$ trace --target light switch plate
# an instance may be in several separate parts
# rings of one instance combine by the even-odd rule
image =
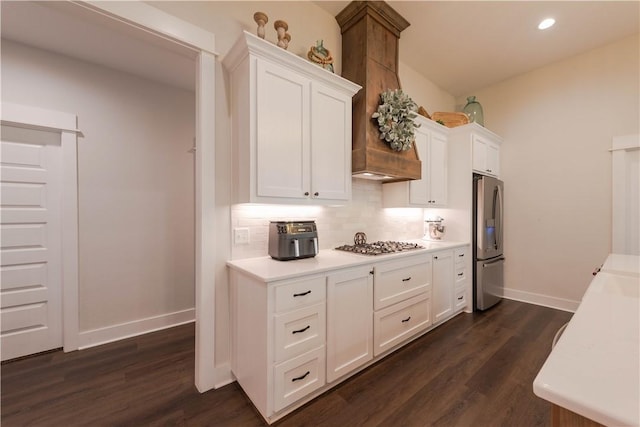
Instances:
[[[247,228],[234,228],[234,244],[238,245],[243,244],[247,244],[250,242],[249,235],[249,229]]]

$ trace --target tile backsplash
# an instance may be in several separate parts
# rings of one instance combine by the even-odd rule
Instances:
[[[380,182],[358,179],[354,179],[352,185],[352,200],[344,206],[241,205],[232,205],[231,214],[232,233],[235,228],[249,228],[249,244],[235,244],[232,237],[232,259],[239,259],[264,256],[268,256],[268,230],[270,220],[315,220],[318,230],[320,249],[329,249],[344,244],[352,244],[354,234],[361,231],[367,234],[368,241],[385,240],[404,240],[422,238],[424,229],[423,209],[416,208],[396,209],[382,209],[382,186]]]

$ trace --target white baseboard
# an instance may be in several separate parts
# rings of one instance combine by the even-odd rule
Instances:
[[[141,319],[133,321],[97,329],[80,332],[79,337],[79,348],[80,350],[112,342],[144,334],[196,321],[195,320],[195,308]]]
[[[561,310],[569,312],[575,312],[580,304],[580,301],[571,300],[534,293],[506,288],[505,287],[503,297],[507,299],[519,301],[547,307]]]

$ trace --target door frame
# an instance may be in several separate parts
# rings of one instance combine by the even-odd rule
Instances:
[[[214,388],[218,381],[215,368],[215,272],[213,265],[216,259],[215,200],[215,68],[218,55],[215,50],[215,35],[205,30],[158,9],[139,1],[116,2],[92,1],[73,1],[72,3],[128,25],[137,30],[159,37],[196,53],[196,80],[195,203],[195,289],[196,320],[195,343],[195,385],[199,392],[204,392]]]
[[[61,221],[61,286],[63,341],[63,348],[65,352],[76,350],[79,344],[78,291],[78,212],[77,181],[77,138],[83,136],[81,131],[76,128],[77,119],[76,115],[57,111],[3,102],[1,124],[31,129],[59,133],[61,140],[61,159],[62,163],[61,192],[62,199],[60,207]]]
[[[196,313],[195,384],[200,393],[212,389],[221,381],[217,377],[215,367],[215,271],[213,266],[216,258],[215,200],[215,78],[217,55],[215,48],[215,35],[203,29],[140,1],[110,2],[88,0],[68,2],[74,5],[96,13],[96,17],[102,16],[115,20],[147,35],[153,35],[191,52],[196,58],[196,72],[194,77],[196,82],[195,201],[195,296]],[[65,167],[64,185],[69,185],[75,178],[74,192],[76,199],[68,204],[63,211],[63,227],[66,244],[75,246],[76,257],[75,262],[64,256],[65,279],[76,282],[63,285],[63,338],[65,351],[77,350],[79,345],[77,244],[78,240],[77,215],[77,167]],[[77,133],[75,117],[72,126],[63,125],[64,135],[75,135],[72,131]],[[65,161],[77,160],[75,150],[67,150],[65,154]],[[3,119],[8,118],[3,107]]]

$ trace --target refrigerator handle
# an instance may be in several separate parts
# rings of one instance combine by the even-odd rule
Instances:
[[[503,205],[502,188],[499,184],[497,187],[498,209],[498,213],[499,217],[497,221],[496,230],[496,248],[500,250],[501,253],[503,253]]]

